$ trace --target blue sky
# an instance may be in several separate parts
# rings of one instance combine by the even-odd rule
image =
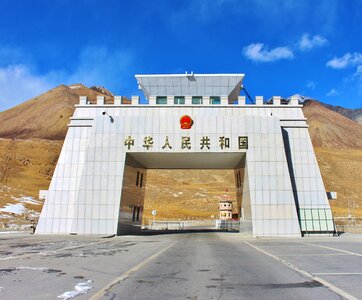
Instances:
[[[327,103],[353,108],[362,107],[362,0],[302,0],[298,1],[264,0],[117,0],[83,0],[33,1],[0,0],[0,111],[9,108],[60,84],[83,83],[88,86],[95,85],[104,86],[116,94],[128,96],[139,94],[134,74],[171,73],[183,73],[187,71],[197,73],[246,73],[244,85],[252,96],[261,95],[267,98],[277,94],[286,97],[296,93],[313,97]]]

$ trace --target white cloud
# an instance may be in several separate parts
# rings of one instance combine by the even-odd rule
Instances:
[[[352,79],[356,81],[357,82],[358,94],[361,95],[362,95],[362,65],[358,65],[360,66],[357,66],[357,68],[356,72],[352,75]]]
[[[343,56],[338,58],[339,57],[334,57],[332,60],[328,61],[326,65],[334,69],[342,69],[351,66],[355,66],[361,64],[362,64],[362,53],[354,52],[356,53],[347,53]]]
[[[315,35],[311,37],[309,36],[311,35],[304,33],[299,42],[299,49],[303,51],[311,50],[312,49],[317,47],[321,47],[327,44],[328,42],[328,40],[322,36],[320,35]]]
[[[291,50],[287,47],[280,47],[274,48],[270,50],[261,43],[252,43],[244,48],[243,51],[244,56],[245,56],[249,59],[256,62],[270,62],[282,59],[293,59],[294,56],[292,50]]]
[[[17,104],[20,102],[33,97],[42,93],[53,87],[52,83],[45,77],[33,74],[31,70],[27,66],[20,64],[15,65],[10,65],[6,67],[0,69],[0,108],[8,108]]]
[[[334,96],[339,95],[339,92],[334,88],[333,88],[325,95],[330,96]]]
[[[362,65],[359,65],[357,68],[356,72],[353,74],[353,77],[358,79],[361,80],[362,80]]]
[[[256,62],[270,62],[283,59],[294,59],[294,54],[292,49],[297,50],[305,51],[310,50],[317,47],[321,47],[327,44],[328,40],[322,36],[318,35],[311,36],[305,32],[297,44],[281,47],[277,47],[269,50],[267,46],[262,43],[253,43],[243,48],[243,53],[245,57]],[[310,85],[309,88],[313,88]]]
[[[52,70],[43,74],[38,74],[34,68],[30,67],[32,64],[27,59],[27,63],[10,64],[0,67],[0,111],[7,109],[38,95],[58,85],[63,84],[82,83],[89,86],[96,85],[102,85],[114,92],[115,90],[120,88],[121,83],[133,78],[129,78],[130,70],[130,65],[133,60],[130,54],[117,50],[112,51],[105,47],[99,47],[93,46],[84,48],[80,53],[78,62],[73,70]],[[0,59],[9,53],[0,50]],[[19,51],[19,58],[23,57]]]
[[[306,85],[307,87],[308,88],[314,90],[315,89],[317,84],[313,81],[307,81]]]

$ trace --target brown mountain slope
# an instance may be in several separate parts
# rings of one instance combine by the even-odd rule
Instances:
[[[362,125],[359,124],[329,109],[314,101],[306,101],[306,102],[303,108],[304,115],[306,116],[310,134],[314,147],[345,149],[362,149]]]
[[[346,108],[339,106],[335,106],[328,104],[322,103],[324,102],[319,102],[321,105],[346,117],[362,125],[362,108],[356,109],[352,109]]]
[[[344,217],[350,215],[362,217],[362,170],[362,149],[331,149],[314,147],[314,148],[322,176],[325,187],[327,191],[337,191],[337,200],[330,201],[331,206],[335,216],[339,216]]]
[[[9,213],[0,212],[0,230],[6,224],[11,227],[12,224],[20,225],[29,223],[31,219],[37,219],[42,207],[42,202],[38,200],[38,194],[40,189],[47,189],[59,156],[63,141],[38,140],[30,139],[26,140],[0,139],[0,208],[2,210],[8,206],[13,207],[20,207],[24,210],[21,214],[8,212]]]
[[[87,96],[93,103],[97,96],[106,96],[106,102],[111,101],[111,97],[93,89],[88,88],[80,84],[68,86],[61,85],[48,91],[38,96],[8,110],[0,113],[0,138],[18,138],[22,139],[37,138],[53,140],[63,140],[67,131],[67,125],[74,111],[74,105],[79,103],[79,96]]]

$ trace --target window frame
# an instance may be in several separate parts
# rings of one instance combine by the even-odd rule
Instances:
[[[167,97],[165,96],[157,96],[156,99],[156,105],[167,105]]]
[[[202,105],[203,103],[203,101],[202,96],[192,96],[192,97],[191,101],[192,105]],[[196,101],[198,102],[200,103],[196,103]]]

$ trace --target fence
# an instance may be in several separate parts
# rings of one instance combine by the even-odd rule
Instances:
[[[176,230],[199,229],[211,229],[231,231],[239,231],[240,227],[240,221],[224,220],[181,220],[183,221],[172,220],[168,221],[168,220],[157,221],[149,220],[144,220],[144,224],[143,229],[160,230]]]
[[[215,224],[215,228],[220,230],[231,231],[239,231],[240,229],[240,221],[230,220],[216,220]]]

